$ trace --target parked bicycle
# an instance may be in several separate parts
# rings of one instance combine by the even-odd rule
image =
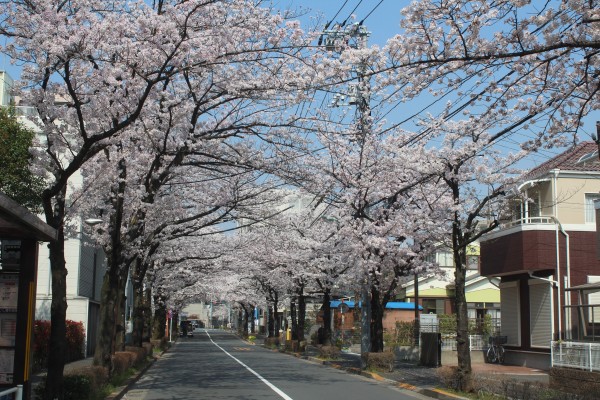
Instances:
[[[489,347],[486,354],[486,358],[489,363],[497,363],[502,364],[504,363],[505,351],[504,347],[502,345],[507,343],[507,336],[490,336],[489,339]]]

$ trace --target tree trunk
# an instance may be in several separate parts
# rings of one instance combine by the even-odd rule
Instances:
[[[370,326],[371,336],[371,352],[383,352],[383,322],[384,306],[381,299],[379,290],[375,286],[371,286],[371,322]]]
[[[327,345],[331,345],[332,343],[331,317],[330,290],[328,287],[324,292],[324,295],[322,307],[323,315],[323,329],[321,339],[322,337],[323,344]]]
[[[112,211],[109,222],[110,240],[110,247],[109,251],[105,251],[106,255],[107,268],[104,279],[101,293],[100,314],[100,330],[94,357],[94,364],[106,367],[111,374],[112,370],[112,355],[114,351],[115,327],[117,317],[119,297],[120,274],[121,260],[121,231],[123,212],[123,194],[125,191],[125,185],[126,171],[124,158],[119,161],[119,171],[120,182],[117,188],[113,189],[111,201]]]
[[[290,303],[291,325],[291,334],[292,332],[291,339],[294,340],[298,340],[297,331],[297,325],[298,327],[297,320],[297,312],[296,303],[294,299],[292,299]]]
[[[458,368],[457,373],[458,386],[460,390],[468,392],[472,390],[472,374],[468,327],[468,317],[467,304],[465,292],[466,272],[466,246],[455,246],[454,250],[455,272],[455,304],[457,323],[457,335],[456,339],[457,345]]]
[[[47,222],[58,231],[57,241],[49,243],[49,253],[52,281],[51,322],[51,330],[49,342],[48,367],[44,400],[64,399],[64,393],[63,375],[65,362],[66,346],[66,312],[67,308],[66,295],[66,280],[67,272],[64,251],[64,244],[65,240],[63,227],[64,213],[65,208],[64,197],[57,199],[53,207],[49,199],[45,199],[44,206]]]
[[[132,281],[133,289],[133,295],[132,324],[132,346],[142,347],[143,335],[145,323],[144,317],[146,313],[145,306],[144,285],[136,280]]]
[[[118,274],[113,267],[109,264],[105,274],[101,293],[100,316],[100,330],[97,341],[97,344],[94,356],[94,364],[106,367],[110,373],[112,370],[112,361],[111,359],[113,347],[116,305],[118,281]]]
[[[151,295],[151,291],[150,287],[146,287],[144,291],[144,335],[142,339],[144,341],[149,341],[152,336],[152,331],[153,319],[151,305],[152,304],[151,299],[152,299]]]
[[[247,310],[245,306],[244,305],[240,311],[239,317],[240,315],[239,322],[240,320],[239,327],[240,333],[242,337],[247,337],[248,335],[248,330],[250,314],[248,310]]]
[[[152,338],[154,340],[159,340],[165,337],[165,329],[167,318],[166,305],[159,296],[155,296],[155,310],[153,319]]]
[[[297,311],[298,317],[297,316],[298,321],[297,330],[297,340],[301,341],[305,341],[305,331],[306,309],[306,299],[303,293],[298,294],[298,307]]]
[[[458,365],[457,372],[457,389],[463,391],[468,392],[472,391],[472,374],[468,332],[468,317],[466,297],[465,293],[466,273],[466,252],[467,246],[470,242],[470,236],[467,229],[466,235],[461,219],[461,215],[455,210],[452,228],[452,237],[453,259],[455,266],[455,304],[457,324],[457,338],[456,336]],[[456,205],[460,205],[460,184],[455,178],[446,180],[452,192],[453,200]]]
[[[279,336],[279,332],[281,328],[280,323],[280,321],[278,315],[278,297],[277,292],[274,292],[273,299],[273,308],[274,328],[274,336],[277,337]]]
[[[115,319],[115,347],[113,353],[116,351],[124,351],[125,345],[125,330],[126,297],[127,273],[127,269],[123,268],[119,274],[119,280],[117,296],[118,301],[116,302]]]
[[[274,334],[275,328],[275,322],[273,310],[272,306],[269,305],[267,308],[268,312],[268,337],[273,337],[276,335]]]

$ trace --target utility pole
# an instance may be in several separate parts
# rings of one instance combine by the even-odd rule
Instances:
[[[355,118],[357,122],[356,140],[360,145],[364,144],[366,138],[370,132],[371,128],[370,89],[369,80],[366,76],[367,64],[363,59],[356,68],[357,84],[349,84],[347,93],[348,103],[345,94],[336,94],[331,103],[332,107],[351,105],[356,105],[356,113]],[[371,34],[362,23],[356,23],[344,28],[336,25],[333,30],[325,30],[319,42],[324,38],[326,50],[341,52],[346,47],[361,49],[367,48],[367,39]],[[365,278],[361,285],[361,368],[366,369],[367,354],[371,351],[371,329],[370,274],[367,270]]]

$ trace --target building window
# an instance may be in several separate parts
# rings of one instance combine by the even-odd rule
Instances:
[[[479,255],[468,255],[467,258],[467,269],[470,270],[478,270],[479,268]]]
[[[600,194],[598,193],[586,193],[585,196],[585,222],[588,223],[595,223],[595,215],[594,200],[599,199],[600,199]]]
[[[447,251],[438,251],[437,256],[437,261],[439,266],[442,267],[453,267],[454,264],[453,259],[453,255],[451,252]]]
[[[436,314],[438,315],[445,314],[444,305],[444,299],[423,299],[421,304],[423,308],[423,314]]]

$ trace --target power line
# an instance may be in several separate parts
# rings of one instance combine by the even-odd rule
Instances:
[[[361,26],[367,18],[382,4],[384,0],[380,0],[380,2],[364,17],[360,22]]]
[[[364,0],[360,0],[353,10],[350,12],[349,16],[345,19],[341,25],[341,27],[344,27],[349,18],[351,18],[352,15],[357,9],[363,1]]]
[[[350,0],[345,0],[345,2],[343,4],[336,13],[327,24],[326,23],[325,29],[327,29],[331,23],[332,22],[333,22],[338,15],[342,10],[348,2]]]

